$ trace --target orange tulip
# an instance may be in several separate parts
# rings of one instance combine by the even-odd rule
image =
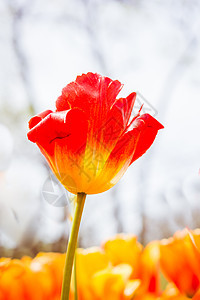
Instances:
[[[92,280],[92,285],[94,293],[94,298],[92,299],[96,299],[101,300],[101,299],[108,300],[112,299],[115,300],[119,300],[132,299],[133,296],[138,288],[140,284],[140,281],[138,280],[133,281],[129,280],[132,272],[132,268],[130,265],[126,264],[122,264],[115,267],[110,266],[108,268],[96,273],[93,277]]]
[[[171,282],[167,287],[165,291],[159,296],[155,294],[149,293],[145,293],[138,295],[137,294],[134,298],[134,300],[187,300],[191,299],[180,293],[180,292]],[[198,300],[200,299],[195,299]]]
[[[162,240],[160,244],[160,259],[161,265],[163,272],[169,280],[175,283],[180,292],[190,297],[194,296],[197,291],[200,287],[200,230],[195,230],[191,231],[186,229],[175,233],[174,237],[166,240]]]
[[[136,279],[140,281],[140,285],[139,285],[137,290],[137,294],[142,295],[147,293],[153,297],[153,295],[160,295],[159,267],[159,258],[160,258],[158,242],[153,242],[149,244],[143,249],[142,245],[138,242],[136,237],[134,235],[126,234],[119,234],[114,237],[110,239],[103,244],[103,248],[112,264],[115,266],[119,264],[129,264],[132,268],[131,279]]]
[[[192,298],[194,300],[200,300],[200,288]]]
[[[129,166],[137,159],[146,152],[153,142],[159,129],[164,127],[149,114],[140,115],[140,111],[130,122],[130,118],[136,97],[136,93],[132,93],[126,98],[115,99],[122,88],[121,83],[99,75],[90,73],[77,77],[76,81],[69,84],[63,89],[62,94],[56,102],[56,113],[48,110],[32,118],[29,123],[30,130],[28,134],[29,141],[36,143],[46,158],[52,170],[57,177],[67,190],[75,194],[79,193],[92,194],[100,193],[109,189],[116,184],[123,175]]]
[[[16,299],[25,300],[58,300],[60,297],[62,280],[62,276],[64,265],[64,260],[65,256],[62,254],[53,254],[55,253],[43,254],[41,253],[33,259],[25,257],[20,260],[16,259],[11,260],[9,259],[0,259],[0,300],[12,300]]]
[[[76,255],[77,282],[78,290],[78,295],[80,300],[102,300],[100,299],[126,300],[131,299],[133,295],[136,291],[140,285],[140,280],[132,280],[130,279],[133,269],[129,264],[119,264],[114,267],[106,254],[101,248],[94,247],[87,249],[78,249]]]
[[[96,247],[91,247],[93,248],[83,249],[77,249],[76,254],[76,274],[77,278],[78,294],[80,300],[90,300],[95,299],[94,296],[94,290],[93,290],[91,285],[91,281],[95,273],[101,271],[109,266],[109,262],[108,259],[105,254],[100,248]],[[72,287],[73,289],[73,285],[72,283]]]
[[[142,245],[137,241],[137,237],[133,235],[129,234],[117,234],[117,235],[110,239],[105,242],[102,246],[109,260],[114,266],[125,263],[130,265],[133,267],[133,271],[132,278],[138,278],[139,269],[140,265],[140,261],[142,252]]]
[[[51,295],[55,297],[61,294],[62,281],[63,271],[65,259],[65,255],[64,254],[52,253],[40,253],[31,261],[30,266],[31,271],[35,272],[40,271],[39,274],[40,276],[42,269],[45,274],[47,274],[51,278],[52,278],[53,282],[51,286],[52,287],[51,291]]]
[[[140,272],[139,276],[141,279],[142,284],[140,293],[144,293],[148,290],[149,294],[153,294],[158,296],[161,294],[160,281],[160,273],[159,275],[160,269],[159,264],[160,256],[159,247],[159,243],[155,241],[148,244],[144,249],[141,258],[140,268]]]
[[[166,288],[159,300],[186,300],[191,299],[187,297],[183,294],[181,294],[177,287],[173,283],[169,283]]]

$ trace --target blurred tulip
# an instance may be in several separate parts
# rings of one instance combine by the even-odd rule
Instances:
[[[200,229],[193,230],[184,229],[183,231],[179,231],[171,238],[164,240],[160,241],[160,261],[162,269],[168,280],[174,282],[174,283],[180,291],[182,293],[190,297],[194,296],[200,286]]]
[[[180,292],[174,283],[169,283],[166,288],[164,292],[163,291],[161,298],[160,296],[160,300],[169,300],[167,299],[174,300],[184,300],[191,299],[180,293]]]
[[[137,237],[133,235],[127,234],[117,234],[116,236],[111,239],[107,240],[102,246],[108,258],[112,263],[115,266],[119,264],[124,263],[130,264],[133,268],[133,278],[137,278],[139,270],[139,264],[143,246],[137,241]]]
[[[0,295],[2,300],[12,300],[16,299],[25,300],[55,300],[61,292],[62,276],[65,255],[52,253],[46,254],[40,254],[33,259],[25,257],[20,260],[0,259]]]
[[[154,294],[158,296],[160,293],[159,268],[159,261],[160,255],[159,250],[159,246],[157,242],[153,242],[149,244],[143,249],[142,245],[137,241],[137,237],[133,235],[127,234],[119,234],[104,243],[103,246],[107,256],[114,266],[120,264],[129,264],[132,268],[131,279],[136,279],[140,281],[140,284],[137,291],[137,294],[141,294],[150,293]]]
[[[77,249],[76,254],[76,270],[77,282],[79,299],[89,300],[94,298],[94,291],[91,286],[91,281],[95,273],[101,271],[105,269],[109,266],[109,261],[102,249],[97,247],[91,247],[93,248],[83,249]]]
[[[160,256],[159,247],[159,243],[157,242],[150,242],[144,249],[141,257],[140,270],[140,276],[142,284],[141,287],[141,293],[145,293],[147,291],[158,296],[159,296],[161,292],[160,287],[160,276],[159,272],[160,272],[159,264]]]

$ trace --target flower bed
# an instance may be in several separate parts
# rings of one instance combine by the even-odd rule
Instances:
[[[186,229],[178,232],[171,238],[159,241],[154,241],[150,243],[145,247],[140,244],[135,236],[127,234],[119,234],[103,243],[101,247],[94,247],[86,249],[77,248],[76,255],[76,275],[78,295],[78,300],[110,299],[115,300],[136,299],[134,300],[147,299],[186,299],[191,298],[198,300],[200,296],[198,292],[200,285],[200,230],[198,229],[191,231]],[[57,253],[39,253],[35,258],[25,257],[18,259],[0,258],[0,300],[12,300],[16,299],[25,300],[55,300],[60,298],[65,257],[65,254]],[[74,299],[74,276],[72,276],[70,295],[70,299]]]

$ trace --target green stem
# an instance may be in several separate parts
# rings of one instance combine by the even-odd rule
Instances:
[[[71,276],[74,258],[75,251],[76,247],[79,229],[80,224],[83,210],[85,201],[86,195],[85,193],[78,193],[77,196],[77,201],[72,226],[69,240],[68,245],[65,263],[63,278],[62,291],[61,296],[61,300],[69,300],[70,286],[71,280]]]
[[[74,263],[74,300],[78,300],[78,296],[77,285],[77,279],[76,264],[76,252],[75,250]]]

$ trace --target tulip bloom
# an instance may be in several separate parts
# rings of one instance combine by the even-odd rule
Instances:
[[[146,290],[150,293],[157,295],[157,296],[160,295],[161,291],[160,283],[159,264],[160,255],[159,250],[159,246],[158,242],[154,241],[154,242],[149,243],[144,249],[142,254],[140,268],[140,277],[142,281],[143,284],[141,288],[141,292],[143,292]]]
[[[12,300],[16,299],[25,300],[58,300],[61,292],[62,280],[62,276],[64,264],[65,255],[56,253],[39,253],[33,260],[29,257],[23,257],[21,260],[17,259],[10,260],[12,259],[0,258],[0,300]],[[72,299],[72,294],[70,294],[70,300]]]
[[[106,254],[101,248],[95,247],[86,249],[77,249],[76,258],[77,279],[78,293],[78,299],[83,300],[94,300],[107,299],[126,300],[131,299],[139,285],[141,281],[135,280],[129,280],[132,272],[132,267],[128,264],[120,264],[114,267],[111,263]]]
[[[102,246],[107,256],[114,266],[121,264],[128,264],[132,266],[133,267],[133,271],[132,278],[138,278],[139,274],[140,264],[142,253],[143,246],[137,241],[137,237],[133,235],[129,234],[117,234],[117,235],[113,237],[113,238],[106,241]]]
[[[32,118],[29,122],[30,131],[28,133],[29,140],[36,143],[46,158],[52,170],[58,179],[65,187],[69,191],[75,194],[83,192],[86,194],[94,194],[103,192],[114,186],[133,162],[146,152],[153,142],[159,129],[164,127],[149,114],[140,115],[139,111],[130,121],[131,114],[136,98],[136,93],[132,93],[126,98],[115,99],[122,88],[122,83],[97,74],[89,73],[77,77],[76,81],[69,84],[63,89],[62,94],[56,101],[56,112],[48,110]]]
[[[198,230],[190,231],[186,229],[175,233],[174,237],[167,240],[161,241],[160,252],[160,260],[162,269],[167,278],[175,284],[182,294],[184,294],[189,297],[194,296],[196,292],[200,289],[200,231]]]
[[[133,271],[131,275],[131,279],[135,279],[140,280],[140,286],[138,290],[137,289],[137,294],[142,295],[147,293],[155,295],[160,295],[160,291],[159,268],[159,247],[158,242],[154,242],[150,243],[143,249],[142,245],[137,241],[137,237],[133,235],[129,234],[117,234],[114,238],[110,239],[103,244],[103,247],[107,256],[114,266],[120,264],[128,264],[133,267]]]

